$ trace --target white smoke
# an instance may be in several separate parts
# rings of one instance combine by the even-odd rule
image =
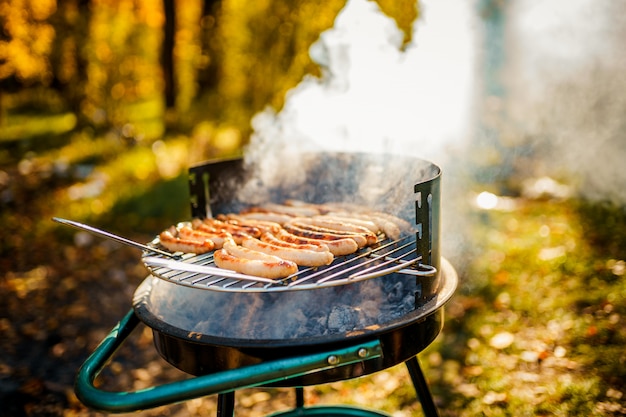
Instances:
[[[287,95],[284,108],[278,113],[268,108],[253,119],[254,133],[246,153],[247,159],[258,160],[272,173],[285,164],[292,174],[297,171],[297,153],[311,150],[384,152],[422,157],[443,166],[470,170],[472,152],[488,152],[484,159],[497,162],[489,152],[509,153],[499,159],[503,172],[524,177],[549,176],[575,185],[584,196],[626,201],[626,170],[620,169],[626,156],[623,115],[626,110],[626,52],[622,44],[626,36],[626,6],[619,2],[599,3],[592,0],[550,0],[539,2],[524,0],[490,4],[491,10],[480,10],[478,3],[456,0],[420,0],[421,14],[414,26],[413,42],[401,50],[402,34],[393,20],[382,13],[374,1],[350,0],[338,16],[333,28],[323,33],[311,49],[311,57],[324,69],[321,78],[307,77]],[[476,125],[499,114],[501,118],[493,148],[477,151],[471,142],[477,139]],[[493,9],[502,11],[503,30],[498,39],[483,29],[493,22]],[[501,68],[489,68],[488,50],[495,43],[503,43]],[[500,84],[503,94],[498,97],[486,97],[483,82]],[[480,102],[487,105],[474,112]],[[489,106],[498,102],[497,110]]]
[[[622,204],[626,203],[626,172],[623,168],[626,157],[626,125],[623,120],[626,109],[626,51],[623,44],[626,37],[626,5],[622,2],[599,2],[591,0],[553,0],[538,2],[527,0],[518,0],[511,3],[507,14],[508,42],[505,84],[508,124],[510,132],[519,145],[532,149],[526,165],[527,175],[550,176],[575,185],[581,195],[594,199],[612,200]]]
[[[445,174],[447,165],[458,166],[457,150],[466,146],[472,131],[476,57],[475,14],[473,3],[461,0],[425,0],[419,2],[420,15],[414,26],[411,43],[402,48],[403,34],[393,19],[383,14],[375,2],[364,0],[349,0],[337,18],[333,28],[323,33],[310,50],[311,58],[323,68],[321,78],[309,76],[287,94],[284,107],[278,114],[270,108],[254,117],[252,123],[254,133],[245,154],[246,161],[255,167],[255,177],[263,184],[272,184],[277,179],[292,178],[295,182],[302,173],[298,155],[303,152],[326,151],[366,152],[380,154],[396,154],[426,159],[442,167]],[[462,186],[453,179],[443,187],[442,204],[453,208],[443,208],[443,228],[460,229],[451,219],[461,219],[456,198],[464,198],[465,194],[451,198],[445,195]],[[383,177],[387,179],[386,187],[393,187],[392,178],[406,176],[412,166],[396,166],[397,172],[386,171]],[[445,243],[447,253],[455,252],[461,243],[448,238]],[[247,201],[260,194],[253,185],[244,189]]]
[[[258,155],[266,159],[269,152],[284,161],[284,155],[313,150],[382,152],[409,155],[438,160],[443,157],[445,147],[466,138],[471,118],[472,83],[474,66],[473,38],[471,5],[464,1],[446,0],[420,2],[422,15],[416,23],[413,43],[401,50],[403,35],[393,20],[382,13],[375,2],[363,0],[350,0],[336,19],[334,27],[323,33],[310,50],[311,57],[323,70],[321,78],[308,77],[287,94],[285,106],[278,115],[270,108],[253,118],[254,134],[246,154],[250,159]]]

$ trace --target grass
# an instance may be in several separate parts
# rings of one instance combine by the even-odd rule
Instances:
[[[469,208],[466,214],[472,245],[471,252],[451,260],[459,266],[461,286],[446,308],[446,324],[439,338],[419,356],[442,416],[601,416],[626,414],[626,285],[624,281],[626,253],[626,211],[621,206],[580,200],[560,201],[516,199],[509,210]],[[31,296],[31,311],[48,311],[49,292],[34,298],[39,286],[46,286],[54,277],[54,268],[46,265],[53,259],[72,259],[80,265],[75,279],[87,281],[94,262],[105,264],[114,253],[102,252],[106,245],[93,250],[74,248],[74,233],[49,222],[52,215],[83,221],[146,240],[166,225],[188,217],[186,166],[193,139],[181,136],[131,141],[113,133],[94,136],[88,131],[64,133],[65,140],[52,140],[32,155],[26,143],[19,159],[0,161],[0,169],[11,179],[2,183],[3,208],[0,219],[6,238],[1,241],[2,269],[6,272],[3,300]],[[401,365],[363,378],[306,388],[307,405],[334,404],[355,404],[384,411],[399,417],[420,415],[421,410],[405,367]],[[237,416],[251,417],[265,415],[293,402],[283,390],[251,390],[239,392]],[[124,258],[125,262],[110,269],[123,268],[128,279],[99,283],[108,298],[96,297],[103,304],[128,294],[117,295],[109,286],[118,284],[130,292],[145,272],[134,266],[136,252]],[[181,414],[203,415],[216,407],[212,396],[176,406]],[[59,299],[82,288],[66,277],[54,291]],[[67,400],[73,415],[89,415],[75,400]],[[148,351],[153,348],[145,334],[140,345]],[[27,312],[6,312],[18,322]],[[140,413],[146,416],[165,412],[161,408]],[[167,370],[169,365],[156,361],[151,366]],[[97,316],[102,308],[96,306],[89,313]],[[87,354],[90,347],[85,345],[78,356]],[[44,323],[53,322],[34,317],[32,321]],[[35,324],[23,323],[21,328],[29,329]],[[68,342],[57,342],[57,346],[73,346]],[[78,311],[78,304],[67,310]],[[125,311],[113,313],[119,318]]]
[[[622,278],[623,270],[614,268],[617,259],[624,259],[624,251],[611,253],[587,240],[589,227],[598,230],[596,224],[603,222],[604,217],[582,217],[581,203],[576,201],[557,204],[550,201],[520,201],[513,212],[487,212],[485,222],[476,222],[471,236],[478,242],[484,242],[484,255],[473,259],[467,280],[478,277],[483,286],[462,292],[452,307],[443,338],[433,347],[444,359],[457,362],[461,378],[455,385],[447,384],[444,377],[435,380],[435,386],[441,385],[441,394],[447,404],[463,404],[463,410],[453,414],[463,416],[478,415],[480,409],[487,415],[577,415],[594,416],[607,415],[603,404],[615,401],[607,393],[624,391],[624,373],[626,362],[623,346],[626,341],[626,328],[623,322],[625,287]],[[620,235],[626,223],[622,223],[620,228],[611,230],[611,235]],[[619,404],[623,412],[623,398]],[[458,345],[464,346],[460,353]]]
[[[475,251],[483,254],[472,259],[457,294],[447,308],[447,317],[443,333],[420,357],[442,416],[594,416],[621,415],[625,414],[626,326],[624,322],[626,289],[623,279],[625,252],[620,243],[626,232],[626,221],[621,208],[581,202],[524,201],[519,199],[513,211],[476,211],[470,214],[472,239],[481,246]],[[406,371],[400,366],[362,381],[347,381],[332,387],[321,387],[315,397],[341,399],[340,392],[371,390],[373,396],[364,400],[353,394],[347,394],[351,402],[375,405],[382,410],[399,415],[420,415]],[[604,220],[610,216],[615,227],[603,228]],[[388,391],[380,379],[394,381]]]
[[[25,137],[54,137],[71,131],[76,125],[76,117],[72,112],[67,113],[39,114],[35,115],[29,114],[12,115],[2,127],[0,131],[0,143],[15,142],[22,140]]]

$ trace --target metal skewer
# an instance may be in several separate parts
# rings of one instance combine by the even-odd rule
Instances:
[[[180,256],[166,251],[133,241],[123,237],[85,224],[70,220],[54,217],[53,216],[52,221],[90,232],[97,235],[131,246],[144,251],[149,251],[174,259],[180,259]]]
[[[143,258],[144,264],[152,268],[164,267],[172,270],[176,270],[202,274],[214,275],[253,282],[270,283],[277,283],[277,281],[265,278],[251,276],[230,271],[215,267],[204,265],[196,265],[183,262],[180,262],[181,256],[164,251],[123,237],[76,221],[53,217],[52,220],[56,222],[93,233],[100,236],[146,251],[165,256],[169,259],[148,256]]]
[[[272,279],[247,275],[224,269],[207,265],[200,265],[155,257],[146,257],[142,259],[146,265],[153,268],[158,267],[163,267],[168,269],[202,274],[211,275],[248,281],[273,284],[280,284],[280,281]]]

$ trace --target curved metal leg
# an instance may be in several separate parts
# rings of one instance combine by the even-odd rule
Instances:
[[[430,417],[439,417],[439,414],[435,404],[423,373],[420,366],[417,356],[405,361],[407,367],[425,416]]]
[[[339,361],[339,366],[351,364],[382,357],[382,347],[379,340],[364,342],[356,346],[309,354],[297,357],[288,357],[247,366],[204,375],[129,392],[114,392],[97,388],[94,383],[97,376],[117,349],[121,346],[140,321],[131,309],[127,314],[115,327],[83,364],[77,375],[75,387],[76,395],[83,404],[98,410],[118,413],[141,410],[214,394],[224,394],[223,410],[227,410],[228,398],[236,389],[248,388],[265,385],[301,376],[313,372],[323,371],[338,366],[335,362]],[[362,352],[367,352],[366,358],[362,357]]]
[[[304,391],[303,387],[297,387],[295,388],[296,400],[296,408],[300,408],[304,407],[305,402],[304,395]]]
[[[217,417],[234,417],[235,392],[233,391],[230,392],[224,393],[218,395],[217,406]]]

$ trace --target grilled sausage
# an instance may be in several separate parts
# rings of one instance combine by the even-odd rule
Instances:
[[[374,212],[367,212],[366,214],[376,219],[383,227],[387,228],[389,232],[388,236],[392,237],[397,232],[397,236],[399,239],[401,232],[409,232],[414,230],[410,222],[396,216],[383,212],[376,211]],[[387,230],[383,229],[386,233],[387,235]]]
[[[343,216],[348,218],[352,218],[374,223],[379,230],[383,231],[388,238],[395,240],[400,238],[402,231],[400,226],[389,219],[388,217],[382,216],[378,212],[374,213],[361,213],[333,212],[328,214],[337,217]],[[404,227],[409,223],[397,218]]]
[[[266,211],[244,211],[238,216],[246,219],[266,221],[273,222],[281,225],[293,219],[293,216],[285,214]]]
[[[231,254],[225,248],[215,251],[214,256],[214,262],[218,267],[248,275],[271,279],[275,279],[284,278],[296,273],[298,269],[295,263],[285,260],[272,261],[268,260],[248,259],[238,257]]]
[[[358,245],[354,240],[349,238],[331,239],[326,240],[321,238],[314,238],[292,234],[285,230],[281,230],[276,236],[280,239],[287,242],[301,244],[326,245],[331,253],[335,256],[347,255],[356,252],[358,249]]]
[[[230,254],[239,258],[253,260],[258,260],[274,262],[280,261],[281,259],[275,256],[266,254],[258,251],[249,249],[244,247],[237,244],[232,240],[226,241],[223,247]]]
[[[318,227],[343,235],[352,235],[354,234],[364,236],[368,245],[372,245],[376,243],[378,239],[374,233],[367,228],[350,223],[347,221],[335,220],[328,218],[324,218],[324,216],[316,216],[318,217],[306,218],[299,218],[291,222],[291,224],[298,223]]]
[[[223,221],[229,223],[242,226],[250,226],[258,228],[262,233],[268,232],[275,233],[283,227],[278,223],[270,221],[253,219],[249,217],[244,216],[235,214],[221,214],[217,216],[218,219]]]
[[[316,216],[313,218],[317,218],[334,221],[345,222],[358,226],[363,227],[375,234],[381,231],[381,228],[374,222],[365,218],[358,218],[354,216],[349,213],[344,213],[330,212],[321,216]]]
[[[345,238],[349,238],[355,241],[359,247],[363,247],[368,244],[367,239],[363,236],[358,234],[333,230],[326,228],[316,226],[297,221],[293,221],[283,225],[284,229],[291,233],[305,237],[324,240],[336,240]]]
[[[261,239],[263,241],[278,246],[289,248],[314,251],[319,252],[324,252],[329,251],[327,244],[317,244],[305,243],[301,244],[289,242],[280,239],[275,235],[280,234],[280,229],[275,232],[275,234],[268,232],[262,234]]]
[[[205,233],[219,239],[219,237],[226,233],[237,243],[240,244],[244,237],[249,236],[243,230],[232,228],[229,232],[227,228],[217,228],[210,225],[198,219],[194,219],[192,222],[193,228],[198,231]]]
[[[358,205],[350,203],[324,203],[329,207],[335,207],[327,214],[346,216],[373,222],[378,225],[385,234],[392,239],[398,239],[403,232],[408,232],[413,230],[411,223],[399,217],[391,215],[387,213],[368,209]]]
[[[334,258],[331,252],[327,251],[324,252],[300,249],[286,247],[276,245],[250,237],[243,240],[242,247],[261,252],[294,262],[298,265],[313,267],[331,264]]]
[[[204,224],[219,231],[226,231],[232,234],[236,234],[240,235],[243,234],[255,237],[260,237],[261,231],[257,227],[246,225],[240,225],[222,221],[214,218],[207,218],[203,220]]]
[[[202,239],[202,238],[211,240],[214,244],[214,249],[221,249],[226,240],[234,239],[233,235],[227,232],[211,232],[200,229],[193,229],[188,226],[184,226],[178,229],[178,233],[181,238],[194,239]]]
[[[170,251],[175,252],[191,253],[200,254],[208,252],[215,248],[214,242],[207,238],[202,238],[198,237],[192,238],[179,237],[176,227],[173,226],[159,234],[159,241],[164,247]]]

